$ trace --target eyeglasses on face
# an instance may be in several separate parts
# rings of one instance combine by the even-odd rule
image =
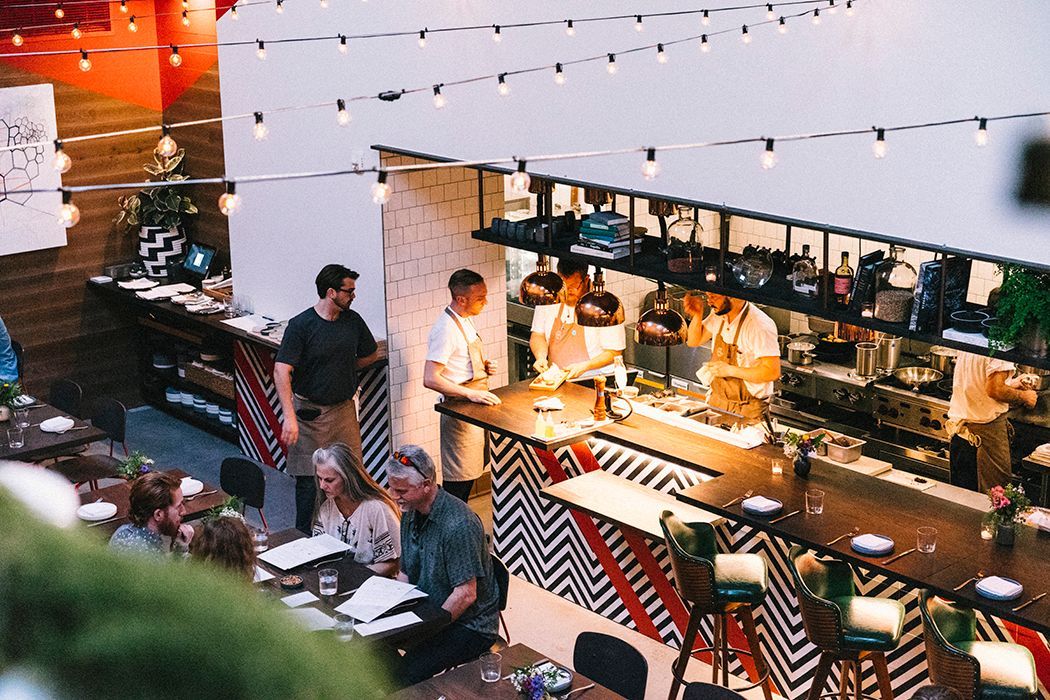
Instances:
[[[355,296],[356,294],[356,288],[340,288],[336,291],[347,293],[351,295],[351,296]]]

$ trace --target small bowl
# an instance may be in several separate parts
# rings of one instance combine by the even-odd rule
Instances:
[[[968,333],[981,333],[982,329],[981,322],[989,318],[988,314],[980,311],[968,310],[953,311],[950,316],[952,323],[952,327],[959,332]]]
[[[621,395],[626,398],[634,398],[638,396],[639,392],[639,388],[634,386],[627,386],[621,390]]]
[[[985,319],[980,322],[982,335],[986,338],[989,338],[990,336],[991,329],[998,323],[998,319],[993,317]]]

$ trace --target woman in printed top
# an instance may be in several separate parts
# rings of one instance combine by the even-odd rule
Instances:
[[[392,576],[399,570],[400,548],[400,512],[389,495],[365,470],[361,461],[345,443],[336,443],[316,450],[312,455],[318,486],[318,496],[315,507],[313,535],[326,533],[350,545],[356,562],[367,565],[381,575]]]

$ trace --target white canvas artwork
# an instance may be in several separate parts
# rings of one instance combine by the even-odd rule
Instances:
[[[53,192],[35,194],[32,190],[53,189],[61,187],[61,175],[51,165],[54,152],[52,142],[57,136],[53,86],[49,83],[0,89],[0,146],[5,149],[0,151],[0,256],[67,245],[66,230],[58,221],[57,214],[62,201],[60,195]]]

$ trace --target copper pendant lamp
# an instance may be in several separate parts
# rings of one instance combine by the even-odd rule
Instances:
[[[681,314],[670,308],[663,282],[660,282],[653,308],[646,311],[641,315],[636,325],[635,334],[635,341],[641,345],[668,347],[683,344],[686,338],[687,323]]]
[[[563,281],[558,274],[550,270],[549,261],[546,255],[541,254],[538,259],[536,271],[528,275],[522,280],[519,290],[519,300],[523,305],[532,306],[549,305],[558,303],[560,293],[564,285]]]
[[[583,296],[576,305],[575,309],[578,325],[585,327],[607,327],[622,324],[625,318],[623,306],[618,297],[604,289],[604,279],[602,271],[598,268],[593,277],[592,290]]]

